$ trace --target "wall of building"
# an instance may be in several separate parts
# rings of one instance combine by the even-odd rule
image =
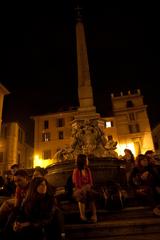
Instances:
[[[154,146],[151,131],[150,125],[147,113],[147,107],[145,104],[144,106],[143,97],[138,89],[137,92],[132,94],[131,92],[127,92],[129,93],[125,95],[124,96],[122,92],[120,96],[114,96],[112,93],[112,99],[113,113],[114,115],[117,128],[118,141],[121,154],[123,154],[123,149],[126,148],[130,148],[134,153],[136,155],[145,153],[148,149],[153,150],[154,150]]]
[[[22,168],[31,168],[33,165],[33,148],[26,144],[25,137],[25,132],[23,128],[16,122],[12,122],[10,123],[6,123],[2,124],[2,128],[0,140],[0,153],[2,157],[0,159],[0,167],[1,171],[4,171],[10,169],[11,165],[15,164],[16,162]]]
[[[45,165],[49,164],[54,162],[53,157],[54,159],[54,155],[57,151],[59,149],[70,146],[72,139],[72,137],[71,124],[74,118],[74,116],[78,113],[75,111],[67,111],[69,112],[64,112],[48,115],[33,117],[35,121],[35,132],[34,145],[34,149],[35,165],[37,165],[41,164],[43,158],[45,161]],[[45,152],[50,151],[49,158],[45,159],[45,153]],[[45,128],[45,123],[48,122],[48,126],[49,127]],[[60,118],[62,121],[58,126]],[[63,133],[62,136],[60,136],[60,133]],[[49,134],[48,136],[47,138],[47,134]],[[46,138],[44,137],[46,134]]]
[[[152,131],[153,140],[155,148],[156,153],[159,154],[160,154],[160,124],[156,124],[158,125],[154,127]]]
[[[113,116],[111,117],[101,118],[101,125],[105,124],[104,125],[103,129],[106,137],[108,140],[108,136],[112,136],[114,141],[117,141],[117,151],[118,155],[124,155],[124,149],[127,148],[131,149],[136,156],[140,153],[144,153],[149,149],[154,151],[153,141],[148,117],[146,107],[143,102],[143,97],[138,90],[137,93],[118,96],[112,96]],[[70,145],[72,141],[71,130],[71,123],[73,119],[77,114],[77,111],[67,111],[69,112],[64,112],[47,115],[32,117],[35,121],[35,136],[34,147],[35,165],[42,164],[46,165],[54,162],[53,158],[58,149],[63,148]],[[44,161],[44,151],[48,150],[51,152],[49,159]],[[42,140],[42,135],[48,132],[50,133],[50,139],[46,140],[47,141]],[[64,119],[64,125],[60,127],[57,126],[57,119]],[[58,131],[62,131],[64,134],[64,139],[59,139]],[[44,130],[45,121],[48,121],[48,128]],[[127,101],[132,102],[132,106],[127,107]]]

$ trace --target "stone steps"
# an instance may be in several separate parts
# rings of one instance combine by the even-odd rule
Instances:
[[[77,240],[81,239],[86,240],[111,239],[121,239],[125,240],[140,239],[138,240],[147,239],[160,239],[160,218],[155,216],[150,208],[144,207],[134,207],[125,209],[115,212],[110,212],[104,211],[98,212],[98,222],[95,224],[86,223],[88,224],[80,224],[79,219],[78,213],[74,212],[69,214],[70,215],[65,215],[65,225],[67,237],[68,240]]]

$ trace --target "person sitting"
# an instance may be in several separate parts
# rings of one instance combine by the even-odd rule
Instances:
[[[75,186],[74,185],[72,178],[72,174],[70,174],[67,179],[65,186],[65,192],[67,199],[71,201],[71,202],[74,201],[73,196],[73,191]]]
[[[145,155],[147,158],[149,162],[149,164],[154,166],[157,165],[157,162],[154,156],[155,155],[153,151],[151,150],[147,150],[145,153]]]
[[[77,166],[73,171],[72,180],[73,178],[73,183],[75,187],[75,192],[74,190],[73,196],[76,200],[78,203],[80,214],[80,218],[82,222],[86,222],[87,221],[85,209],[86,209],[86,204],[88,201],[91,207],[92,215],[90,221],[93,222],[97,222],[97,218],[95,200],[95,193],[92,187],[93,187],[93,183],[91,171],[89,167],[87,165],[87,160],[86,155],[82,154],[79,154],[77,157]]]
[[[15,195],[16,185],[14,181],[14,176],[15,172],[19,169],[19,165],[17,164],[13,164],[10,169],[9,173],[5,175],[5,179],[3,189],[3,194],[4,196],[13,197]]]
[[[17,164],[13,164],[11,167],[11,173],[14,177],[15,172],[19,169],[19,165]]]
[[[60,239],[62,232],[64,235],[64,224],[62,215],[58,214],[57,216],[57,211],[54,200],[54,196],[51,188],[47,181],[44,177],[34,177],[31,181],[26,195],[19,209],[13,220],[9,224],[5,232],[4,236],[7,240],[12,239],[21,240],[19,239],[28,240],[41,240],[45,238],[46,240],[53,239]],[[59,220],[61,221],[56,221]]]
[[[0,174],[0,188],[3,187],[4,183],[4,179]]]
[[[46,169],[39,166],[35,167],[32,178],[39,177],[45,177],[46,173],[47,175],[47,170]]]
[[[122,156],[122,160],[123,160],[125,161],[125,165],[126,179],[127,186],[129,186],[129,181],[130,175],[132,171],[132,170],[135,166],[134,156],[131,150],[126,148],[125,150],[124,148],[124,156]]]
[[[4,180],[3,176],[0,175],[0,196],[4,196],[5,195],[4,186],[5,181]],[[0,204],[1,206],[1,202],[0,200]]]
[[[20,205],[24,198],[29,186],[29,180],[28,175],[26,171],[22,169],[20,169],[16,171],[14,175],[14,181],[16,186],[16,190],[15,195],[11,198],[8,199],[4,201],[0,207],[0,226],[2,229],[5,225],[9,216],[15,208],[19,208]]]
[[[28,175],[26,171],[22,169],[20,169],[16,171],[14,175],[14,181],[16,185],[15,202],[15,207],[19,207],[21,204],[21,203],[25,197],[26,194],[28,190],[29,184],[30,184]]]
[[[3,192],[3,196],[12,197],[16,194],[15,193],[16,186],[14,182],[13,176],[10,174],[6,174],[4,179]]]
[[[13,164],[7,174],[5,174],[4,182],[2,190],[2,195],[8,197],[13,197],[15,194],[16,186],[14,180],[14,175],[15,173],[19,168],[18,164]]]
[[[150,165],[146,156],[142,154],[139,154],[137,158],[137,166],[133,168],[133,169],[130,176],[129,181],[130,186],[133,187],[133,188],[135,195],[140,202],[144,204],[155,204],[157,192],[156,193],[156,188],[160,183],[159,178],[156,171],[154,171],[154,168]]]

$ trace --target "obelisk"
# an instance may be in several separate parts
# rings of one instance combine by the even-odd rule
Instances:
[[[107,141],[103,132],[104,126],[104,120],[100,119],[100,114],[96,113],[96,109],[93,102],[93,92],[91,84],[90,74],[89,67],[87,49],[84,27],[79,7],[76,8],[77,13],[76,24],[76,41],[77,59],[78,81],[78,89],[79,105],[78,112],[75,116],[75,118],[72,124],[72,135],[73,141],[71,145],[72,151],[74,157],[80,153],[83,153],[89,156],[90,155],[98,157],[105,156],[106,152],[105,145]]]
[[[90,74],[89,67],[87,50],[85,34],[84,27],[81,14],[80,11],[81,10],[78,6],[76,9],[76,42],[77,58],[77,62],[78,82],[78,92],[79,104],[78,113],[79,113],[76,118],[83,118],[94,119],[99,118],[99,114],[96,113],[96,109],[93,102],[93,92],[91,84]]]

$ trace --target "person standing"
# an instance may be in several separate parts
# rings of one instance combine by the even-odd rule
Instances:
[[[134,156],[131,150],[126,148],[125,150],[124,148],[124,156],[121,158],[125,161],[125,165],[126,177],[127,185],[129,188],[129,183],[130,175],[132,171],[132,170],[135,166],[135,163]]]

